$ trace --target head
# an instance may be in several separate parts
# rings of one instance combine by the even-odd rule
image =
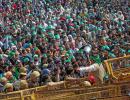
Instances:
[[[27,89],[28,88],[28,84],[26,80],[21,80],[20,83],[20,90]]]
[[[26,80],[27,76],[27,74],[22,72],[23,73],[20,73],[19,79],[24,80]]]
[[[73,68],[75,72],[79,72],[79,67],[78,63],[75,63],[73,66]]]
[[[2,85],[6,85],[7,81],[7,78],[6,77],[2,77],[0,80],[0,82]]]
[[[34,61],[38,61],[39,60],[38,55],[34,55]]]
[[[34,71],[32,72],[30,77],[31,81],[37,82],[39,80],[40,74],[38,71]]]
[[[96,79],[94,75],[89,75],[88,78],[89,81],[92,85],[96,83]]]
[[[73,39],[72,35],[68,35],[69,42],[70,41],[74,40]]]
[[[8,92],[13,92],[13,85],[11,83],[7,83],[5,86],[5,91]]]
[[[74,72],[73,66],[68,66],[66,70],[67,75],[72,75]]]
[[[5,73],[5,77],[9,80],[13,77],[13,75],[11,71],[9,71]]]

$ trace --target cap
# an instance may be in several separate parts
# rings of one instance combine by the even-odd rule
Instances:
[[[27,69],[25,67],[21,67],[19,71],[21,73],[26,73]]]
[[[27,57],[23,59],[24,64],[25,63],[30,61],[29,58],[27,58]]]
[[[35,55],[32,57],[37,58],[38,58],[38,55]]]
[[[25,76],[28,74],[22,72],[21,74],[20,72],[20,75]]]
[[[40,73],[38,71],[34,71],[32,72],[30,77],[31,77],[34,78],[32,77],[36,78],[40,76]]]
[[[46,68],[47,69],[43,69],[42,71],[42,75],[47,76],[50,74],[50,70]]]
[[[56,36],[55,34],[55,39],[60,39],[60,35],[58,33]]]

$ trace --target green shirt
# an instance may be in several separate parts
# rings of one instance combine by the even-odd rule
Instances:
[[[100,56],[98,55],[96,56],[90,56],[91,61],[92,60],[96,63],[100,64],[101,62]]]
[[[14,67],[13,71],[14,69],[14,75],[17,80],[19,77],[19,73],[20,75],[18,67]]]
[[[9,83],[14,83],[16,81],[16,77],[14,76],[13,75],[12,79],[8,80]]]

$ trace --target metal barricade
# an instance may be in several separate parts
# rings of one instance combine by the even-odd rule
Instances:
[[[105,64],[107,68],[109,74],[114,80],[115,79],[115,82],[119,83],[120,82],[125,82],[130,81],[130,77],[129,79],[130,75],[130,71],[129,73],[130,67],[130,55],[126,56],[117,58],[110,59],[105,61]],[[113,79],[113,83],[114,81]]]

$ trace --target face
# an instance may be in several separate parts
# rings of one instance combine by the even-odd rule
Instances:
[[[17,66],[20,67],[18,68],[22,67],[22,63],[20,62],[19,61]]]
[[[77,37],[77,40],[81,41],[81,37]]]
[[[27,76],[26,75],[22,77],[22,80],[26,80]]]
[[[109,45],[111,45],[113,43],[109,41],[109,42],[106,43]]]
[[[9,92],[13,92],[13,87],[9,87],[11,88],[7,88],[6,91]]]
[[[34,61],[38,61],[38,58],[34,58]]]
[[[53,50],[53,46],[50,46],[50,50]]]
[[[4,85],[7,83],[7,80],[3,81],[0,83]]]
[[[38,82],[39,78],[40,77],[31,77],[31,80],[35,82]]]
[[[79,71],[79,66],[75,66],[77,67],[74,67],[74,71],[79,72],[80,70]]]
[[[84,59],[82,59],[82,64],[85,65],[86,65],[86,60]]]
[[[60,55],[59,54],[59,52],[57,51],[53,54],[56,56]]]
[[[72,41],[72,38],[70,37],[68,37],[69,41]]]
[[[11,79],[12,77],[12,75],[6,75],[6,76],[7,79]]]
[[[102,54],[102,55],[107,57],[108,56],[108,52],[106,51],[105,50]]]
[[[63,58],[62,56],[62,61],[65,61],[66,59],[65,55]]]

